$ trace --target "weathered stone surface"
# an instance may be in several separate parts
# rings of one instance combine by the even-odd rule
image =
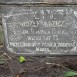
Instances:
[[[64,3],[62,4],[67,3],[75,3],[76,5],[77,1],[77,0],[0,0],[0,3],[20,3],[33,2],[38,2],[47,3],[51,3],[53,4]]]
[[[18,54],[48,54],[52,54],[50,55],[56,54],[58,55],[63,54],[68,55],[68,54],[72,55],[77,53],[77,7],[10,7],[9,11],[8,9],[7,11],[3,18],[3,22],[5,37],[6,46],[8,51]],[[7,8],[9,8],[8,6]]]
[[[42,0],[0,0],[1,3],[20,3],[31,2],[42,2]]]

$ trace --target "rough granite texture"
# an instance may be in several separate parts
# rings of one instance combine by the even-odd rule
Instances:
[[[9,61],[8,61],[10,68],[10,70],[8,66],[4,65],[0,65],[0,77],[64,77],[63,73],[66,71],[61,67],[59,65],[59,67],[55,65],[56,64],[60,64],[65,67],[69,67],[67,68],[77,71],[77,57],[75,56],[70,56],[66,57],[68,56],[64,57],[48,57],[50,58],[42,57],[28,57],[26,58],[28,61],[22,64],[19,63],[18,58],[19,57],[14,57],[13,53],[12,56],[8,54],[8,55],[12,57],[13,55],[13,59]],[[44,67],[45,66],[41,64],[44,62],[51,62],[52,64],[55,63],[54,65],[55,66],[51,65],[52,66],[51,70],[50,67],[46,67],[49,69],[50,73],[46,72],[45,73],[45,69],[42,69],[40,73],[40,69],[37,73],[37,70],[42,66]],[[47,2],[51,3],[49,2],[54,3],[61,2],[65,3],[70,2],[68,3],[72,2],[76,3],[77,1],[77,0],[43,0],[43,2]],[[23,72],[23,69],[26,68],[26,70],[36,71],[34,70],[37,69],[36,72],[36,73],[27,73],[25,74],[21,73],[23,74],[19,76],[19,74],[18,76],[19,72]],[[2,32],[3,31],[1,26],[2,24],[1,19],[3,18],[0,18],[0,35],[1,33],[0,38],[0,40],[4,38],[1,37],[3,35]],[[34,67],[38,65],[38,68]],[[2,41],[0,44],[1,44],[4,42]],[[0,50],[0,54],[1,56],[1,52]],[[2,49],[5,51],[7,50]],[[10,71],[11,68],[11,73]],[[1,3],[1,0],[0,1]]]
[[[58,4],[56,3],[60,4],[58,3],[64,3],[62,4],[67,3],[75,3],[76,5],[77,1],[77,0],[0,0],[0,3],[20,3],[33,2],[42,2],[47,3]]]

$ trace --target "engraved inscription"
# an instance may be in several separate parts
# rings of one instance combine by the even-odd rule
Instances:
[[[5,29],[4,30],[6,36],[5,37],[7,49],[9,50],[9,48],[13,49],[13,51],[11,52],[23,54],[28,54],[26,53],[31,54],[67,54],[65,55],[69,54],[76,53],[77,41],[77,9],[72,7],[20,7],[18,8],[14,8],[11,13],[4,16],[3,21],[4,25],[3,25]]]

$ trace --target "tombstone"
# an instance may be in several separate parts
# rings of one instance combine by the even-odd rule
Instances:
[[[70,5],[72,6],[69,7],[68,5],[60,6],[54,6],[46,4],[42,5],[43,4],[38,5],[38,3],[30,6],[29,4],[28,4],[24,6],[11,6],[13,5],[7,6],[2,6],[1,9],[2,16],[2,20],[4,31],[5,45],[7,49],[7,51],[13,53],[17,54],[34,55],[76,55],[77,53],[77,6]]]

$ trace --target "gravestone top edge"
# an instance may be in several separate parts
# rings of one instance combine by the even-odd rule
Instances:
[[[45,3],[58,4],[77,4],[77,1],[75,0],[0,0],[0,4],[4,4],[2,3],[7,4],[18,4],[31,3]]]

